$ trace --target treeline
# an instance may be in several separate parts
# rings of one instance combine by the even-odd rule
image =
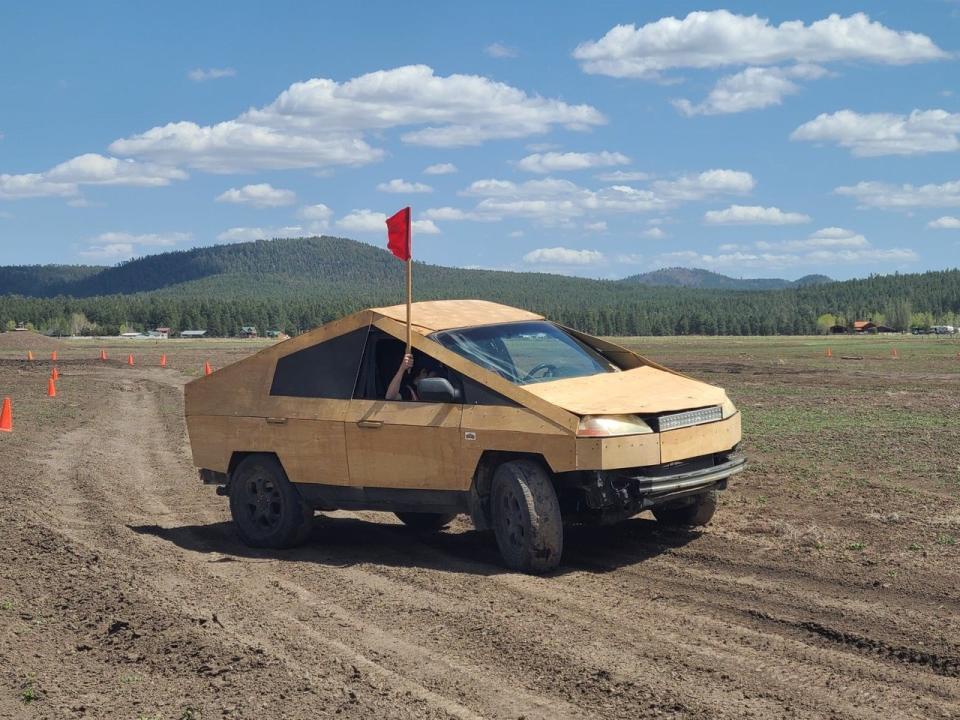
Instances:
[[[10,293],[0,284],[0,325],[10,327],[23,321],[41,331],[100,334],[168,327],[174,330],[207,329],[214,336],[236,335],[244,324],[294,334],[362,308],[400,303],[403,297],[403,267],[383,249],[339,238],[311,238],[222,246],[153,256],[104,270],[86,269],[62,280],[75,291],[47,298]],[[864,279],[766,291],[738,291],[646,286],[624,281],[603,281],[536,273],[515,273],[451,268],[415,263],[415,300],[476,297],[531,309],[566,325],[601,335],[723,334],[728,335],[809,334],[824,330],[825,316],[848,323],[858,319],[874,319],[905,329],[918,317],[953,325],[960,314],[960,270],[904,275],[873,276]],[[132,287],[85,296],[85,292],[105,287]],[[13,269],[0,268],[1,284]],[[133,282],[139,273],[144,282]]]

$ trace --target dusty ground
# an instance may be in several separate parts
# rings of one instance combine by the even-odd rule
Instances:
[[[428,538],[407,531],[388,515],[336,513],[321,520],[307,547],[285,552],[254,552],[239,545],[230,532],[225,500],[199,484],[191,464],[182,419],[182,386],[208,359],[217,367],[257,347],[247,344],[112,345],[109,363],[98,363],[96,343],[73,344],[60,352],[58,398],[45,397],[49,360],[28,364],[0,344],[0,396],[13,396],[15,433],[0,435],[0,717],[23,718],[529,718],[952,718],[960,716],[960,442],[960,344],[910,338],[897,341],[899,359],[891,359],[889,340],[859,339],[632,340],[645,354],[727,388],[743,410],[750,469],[731,483],[713,523],[702,532],[664,532],[647,514],[613,528],[574,530],[567,535],[564,563],[552,577],[533,578],[502,571],[492,539],[460,521],[447,533]],[[172,369],[160,370],[155,362],[166,347]],[[121,364],[131,347],[138,357],[133,369]]]

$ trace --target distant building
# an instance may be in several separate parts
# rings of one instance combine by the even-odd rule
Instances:
[[[159,327],[154,330],[147,333],[152,337],[163,339],[168,339],[171,333],[170,328],[166,327]]]
[[[884,325],[876,325],[874,332],[881,333],[895,333],[897,332],[894,328]]]
[[[242,326],[239,334],[241,338],[254,338],[258,337],[258,332],[256,327],[252,326]]]
[[[204,338],[208,331],[206,330],[185,330],[180,333],[181,338]]]
[[[829,328],[829,332],[832,334],[844,334],[848,332],[848,328],[843,325],[834,325]]]
[[[859,320],[854,322],[854,331],[858,333],[873,333],[877,332],[876,328],[877,328],[876,324],[868,320]]]

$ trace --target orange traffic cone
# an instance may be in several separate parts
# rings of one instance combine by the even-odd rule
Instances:
[[[102,361],[106,361],[107,359],[107,355],[105,350],[101,349],[99,355],[99,360]]]
[[[55,382],[52,377],[48,379],[48,386],[47,395],[50,397],[56,397],[57,394]]]
[[[894,359],[898,359],[898,352],[896,348],[894,347],[895,348],[891,348],[891,358]]]
[[[57,367],[55,366],[54,366],[51,373],[51,379],[55,381],[58,380],[60,375]]]
[[[206,375],[210,375],[213,371],[209,362],[207,360],[204,364],[204,374]]]
[[[27,360],[29,361],[33,361],[34,359],[33,352],[28,350],[27,353]]]
[[[51,351],[51,361],[56,363],[57,359],[57,351],[53,350],[55,351]]]
[[[825,357],[829,358],[833,358],[832,350],[831,348],[827,348],[825,352]]]
[[[129,354],[127,360],[127,365],[130,366],[134,366],[135,363],[133,354]]]
[[[160,367],[164,368],[167,367],[167,358],[165,353],[164,352],[161,356],[160,361]]]
[[[12,417],[12,406],[10,398],[6,397],[3,402],[2,409],[0,412],[0,431],[7,432],[12,432],[13,428]]]

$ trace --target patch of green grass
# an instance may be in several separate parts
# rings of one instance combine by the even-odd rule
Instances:
[[[866,543],[862,541],[857,541],[847,545],[847,549],[853,551],[861,551],[865,549]]]
[[[7,611],[12,610],[14,606],[11,600],[6,599],[1,601],[0,602],[0,610]]]
[[[202,720],[202,715],[201,711],[195,708],[189,706],[184,709],[179,717],[179,720]]]
[[[21,691],[20,696],[21,699],[24,704],[29,704],[39,700],[39,694],[33,686],[32,682],[28,682]]]
[[[916,542],[912,543],[908,546],[908,550],[915,552],[919,551],[923,549],[922,545]]]
[[[956,539],[954,536],[947,534],[940,534],[936,539],[936,544],[946,546],[952,546],[956,544]]]

